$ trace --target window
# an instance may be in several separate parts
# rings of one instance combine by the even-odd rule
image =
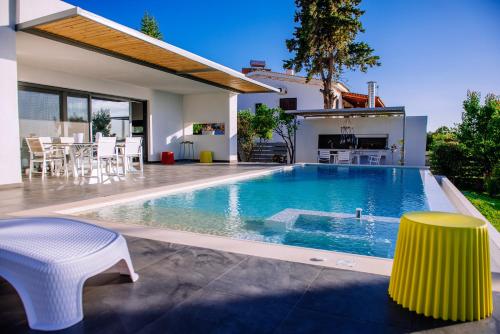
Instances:
[[[88,97],[67,96],[67,120],[70,122],[88,122]]]
[[[95,134],[96,130],[90,128],[98,128],[102,131],[107,130],[106,135],[116,135],[118,139],[122,139],[133,134],[144,138],[144,150],[147,146],[147,125],[145,121],[146,105],[145,101],[134,101],[125,97],[116,97],[95,93],[28,83],[19,82],[18,101],[22,167],[26,167],[29,162],[29,153],[25,141],[25,137],[71,137],[76,133],[84,133],[84,141],[91,141],[91,133]],[[134,132],[130,132],[133,125]],[[94,117],[98,118],[96,123]],[[145,159],[148,154],[144,154]]]
[[[61,121],[61,95],[57,92],[26,89],[20,89],[18,93],[20,142],[21,146],[21,163],[23,167],[27,167],[29,163],[29,152],[24,138],[29,137],[55,137],[63,135],[63,124]]]
[[[387,138],[385,137],[362,137],[358,138],[358,143],[357,148],[360,149],[387,149]]]
[[[367,135],[363,135],[355,136],[354,142],[347,142],[343,140],[342,135],[338,134],[327,134],[329,135],[320,134],[318,137],[318,149],[387,149],[387,136]]]
[[[297,110],[297,98],[281,98],[280,101],[280,108],[284,110]]]
[[[57,122],[60,121],[61,110],[60,105],[60,94],[58,93],[47,92],[27,90],[20,90],[18,95],[19,111],[19,115],[20,119],[47,121]]]
[[[122,140],[129,136],[131,131],[130,112],[130,102],[126,101],[118,101],[103,99],[92,99],[92,133],[94,137],[97,132],[101,132],[105,136],[116,136],[118,140]]]

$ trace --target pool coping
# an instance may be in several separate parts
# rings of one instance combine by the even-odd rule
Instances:
[[[227,237],[141,225],[109,222],[82,217],[75,214],[106,206],[140,200],[213,186],[225,183],[249,179],[281,171],[292,170],[294,166],[289,166],[268,167],[235,175],[207,178],[200,181],[192,181],[142,190],[84,200],[9,213],[6,215],[16,217],[28,217],[55,216],[81,220],[114,230],[125,235],[191,246],[200,247],[248,255],[309,264],[332,268],[336,268],[390,276],[392,268],[392,259],[381,258],[333,251],[270,243],[251,240],[243,240]]]

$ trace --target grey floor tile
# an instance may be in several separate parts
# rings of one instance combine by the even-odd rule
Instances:
[[[500,322],[499,322],[493,318],[489,318],[479,321],[462,323],[458,322],[445,326],[436,326],[430,329],[419,331],[415,331],[415,333],[440,334],[496,334],[500,333]]]
[[[5,333],[10,333],[21,332],[27,329],[27,319],[21,300],[13,287],[6,281],[0,277],[0,332]]]
[[[139,282],[131,283],[129,278],[118,274],[111,269],[88,280],[84,287],[84,321],[59,333],[69,334],[96,333],[233,333],[400,333],[419,331],[433,333],[500,333],[500,294],[494,293],[495,312],[493,317],[480,321],[465,323],[446,322],[420,316],[403,309],[390,300],[387,295],[388,277],[253,257],[199,248],[166,244],[144,239],[128,239],[133,259],[140,275]],[[14,289],[4,280],[0,279],[0,333],[31,333],[27,324],[23,306]]]
[[[177,305],[185,301],[217,277],[242,260],[244,256],[198,248],[184,248],[175,253],[171,254],[139,271],[140,279],[136,282],[131,284],[126,276],[117,276],[113,282],[103,285],[94,287],[85,295],[84,308],[86,319],[80,326],[87,332],[97,333],[113,332],[132,333],[159,318]],[[102,327],[103,322],[106,326]]]
[[[363,310],[362,319],[366,321],[403,328],[408,330],[412,328],[412,321],[416,315],[403,309],[391,300],[387,293],[388,285],[389,281],[387,277],[350,271],[333,269],[325,269],[313,283],[299,303],[298,307],[332,315],[343,317],[354,320],[360,319],[360,310]]]
[[[139,271],[148,266],[163,259],[185,247],[184,245],[175,244],[146,239],[137,238],[130,240],[127,237],[127,243],[135,271]]]
[[[278,302],[272,298],[260,297],[237,296],[208,289],[197,295],[169,312],[163,317],[145,327],[140,333],[223,333],[272,333],[291,310],[293,306]]]
[[[320,334],[324,333],[327,334],[352,334],[379,334],[404,333],[408,332],[402,329],[376,323],[363,322],[361,313],[357,320],[330,315],[310,310],[296,308],[284,322],[283,322],[275,333],[278,334],[307,333]]]
[[[264,296],[273,298],[282,302],[293,304],[297,302],[309,285],[319,273],[322,268],[303,264],[255,257],[250,257],[244,261],[210,285],[210,287],[219,291],[240,295],[254,297]]]

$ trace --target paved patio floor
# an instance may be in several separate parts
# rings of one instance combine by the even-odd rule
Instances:
[[[119,180],[115,178],[104,178],[105,183],[99,184],[96,177],[82,177],[75,179],[70,176],[67,180],[65,177],[48,177],[44,182],[39,175],[33,177],[31,181],[25,177],[23,187],[7,189],[0,189],[0,217],[5,216],[7,213],[17,211],[93,198],[101,197],[146,189],[219,176],[230,175],[268,167],[264,165],[242,164],[216,164],[181,163],[174,165],[148,164],[144,165],[144,175],[143,179],[139,174],[129,174]]]
[[[402,333],[427,330],[431,333],[498,333],[500,329],[500,293],[495,293],[496,312],[493,317],[482,321],[467,323],[454,323],[435,320],[416,315],[403,309],[390,300],[387,294],[389,277],[248,256],[136,238],[127,238],[136,271],[141,275],[137,283],[131,283],[126,276],[121,276],[112,270],[89,279],[84,287],[84,321],[62,332],[67,333],[307,333]],[[13,288],[4,281],[0,279],[0,333],[29,333],[22,304]]]
[[[133,284],[112,270],[87,280],[84,290],[84,321],[64,331],[66,333],[376,333],[403,333],[428,330],[432,333],[500,333],[500,293],[495,292],[495,315],[483,321],[468,323],[455,323],[433,320],[405,311],[387,297],[388,277],[343,270],[255,257],[137,238],[127,237],[134,264],[140,276],[139,281]],[[211,165],[194,164],[167,166],[151,164],[145,166],[145,179],[132,174],[122,181],[110,181],[106,184],[94,184],[92,179],[50,178],[43,182],[38,178],[25,182],[24,187],[0,190],[0,217],[10,212],[139,190],[217,176],[228,175],[262,168],[262,166],[217,164]],[[0,333],[25,333],[29,331],[21,301],[11,286],[0,277]]]

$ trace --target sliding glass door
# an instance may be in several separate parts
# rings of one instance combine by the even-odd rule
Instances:
[[[94,139],[97,132],[101,132],[103,136],[116,136],[118,140],[123,140],[131,135],[131,103],[127,101],[120,101],[97,98],[92,98],[92,132]]]
[[[65,118],[64,127],[64,136],[71,137],[76,133],[83,133],[85,143],[86,142],[90,141],[90,134],[89,111],[89,98],[86,96],[71,95],[67,95],[66,102],[66,113],[63,113],[63,117]]]
[[[61,98],[60,94],[42,90],[20,90],[18,93],[18,101],[21,149],[21,164],[24,169],[29,165],[29,151],[25,139],[27,137],[47,137],[62,136],[61,105]]]
[[[72,137],[77,133],[82,133],[86,142],[94,140],[96,132],[100,132],[105,136],[116,136],[119,141],[131,136],[141,136],[144,140],[143,147],[147,148],[146,139],[146,102],[118,97],[113,97],[95,93],[85,92],[26,83],[19,83],[19,92],[18,96],[20,133],[22,164],[23,169],[29,165],[29,153],[25,141],[25,137]],[[145,159],[148,154],[144,154]]]

